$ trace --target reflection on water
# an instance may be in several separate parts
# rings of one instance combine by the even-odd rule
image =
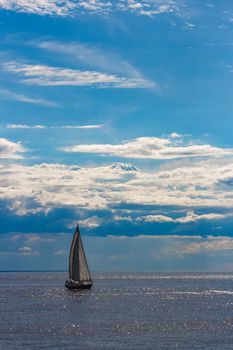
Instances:
[[[100,274],[95,277],[94,289],[83,291],[69,291],[64,288],[66,273],[49,273],[0,273],[0,310],[1,314],[0,323],[0,349],[7,349],[102,349],[205,349],[233,349],[233,274]]]

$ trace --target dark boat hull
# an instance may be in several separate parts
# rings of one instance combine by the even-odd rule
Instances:
[[[93,283],[92,281],[84,282],[79,282],[72,280],[66,280],[65,285],[66,288],[74,290],[78,290],[89,289],[92,287]]]

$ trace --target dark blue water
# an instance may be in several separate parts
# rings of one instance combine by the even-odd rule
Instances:
[[[233,274],[137,274],[129,275],[125,274],[99,275],[95,276],[95,283],[91,291],[73,292],[66,290],[63,285],[67,274],[61,273],[0,273],[0,349],[102,349],[152,349],[233,349]]]

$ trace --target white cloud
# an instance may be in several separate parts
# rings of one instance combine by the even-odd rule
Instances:
[[[21,238],[21,234],[15,234],[10,237],[12,242],[14,242]]]
[[[33,125],[17,124],[7,124],[6,128],[13,129],[45,129],[46,127],[47,126],[41,125]]]
[[[33,244],[34,243],[54,243],[55,241],[55,239],[48,236],[44,236],[36,234],[22,234],[21,237],[23,237],[25,239],[25,243]]]
[[[183,250],[183,254],[190,254],[206,252],[215,252],[229,250],[233,250],[233,238],[227,237],[208,237],[205,241],[199,242],[194,242],[184,246]]]
[[[109,10],[112,5],[113,4],[109,1],[92,0],[88,0],[84,1],[80,0],[82,1],[78,1],[77,6],[81,8],[82,9],[92,12],[103,13]]]
[[[186,224],[203,220],[209,221],[224,220],[232,214],[228,212],[233,205],[232,185],[233,181],[233,164],[231,158],[224,158],[226,150],[218,148],[217,154],[222,154],[222,157],[201,160],[198,158],[191,161],[184,160],[168,162],[158,168],[142,171],[132,164],[115,163],[110,166],[87,167],[71,166],[60,164],[43,164],[28,166],[20,164],[8,164],[0,165],[0,180],[1,186],[0,199],[7,200],[9,209],[20,215],[33,214],[43,212],[48,213],[52,208],[60,207],[61,203],[65,206],[78,207],[87,210],[97,210],[108,209],[113,206],[132,205],[174,206],[186,209],[186,214],[178,215],[170,212],[166,216],[163,212],[154,214],[150,212],[145,214],[144,210],[134,219],[149,222],[173,222],[177,224]],[[180,147],[173,146],[170,139],[149,138],[152,146],[147,148],[141,146],[148,142],[147,138],[141,138],[139,152],[158,152],[170,147],[175,149],[174,154],[186,154],[186,146]],[[22,153],[26,151],[20,143],[15,143],[5,139],[0,139],[0,158],[22,158]],[[98,227],[101,219],[93,216],[87,221],[84,215],[83,224],[87,227]],[[115,212],[116,221],[125,220],[131,221],[131,214],[126,212],[122,213]],[[138,148],[131,142],[131,149],[124,146],[122,152],[135,152]],[[216,212],[216,208],[226,208],[225,214]],[[197,208],[215,208],[201,213]],[[216,148],[208,146],[215,156]],[[176,148],[183,149],[181,153],[177,153]]]
[[[226,149],[210,146],[212,145],[184,145],[178,146],[172,143],[172,140],[164,138],[152,137],[142,137],[127,141],[120,144],[91,144],[77,145],[66,147],[61,147],[60,150],[65,152],[76,153],[93,153],[103,155],[108,155],[120,157],[150,159],[171,159],[180,158],[197,157],[216,156],[233,155],[233,149]]]
[[[172,163],[164,169],[163,168],[146,171],[140,171],[134,166],[125,164],[99,167],[83,167],[58,164],[43,164],[31,166],[16,164],[5,164],[0,167],[0,181],[1,185],[0,200],[7,200],[9,208],[20,215],[26,215],[26,213],[43,211],[47,214],[51,209],[62,206],[69,206],[87,210],[99,210],[108,209],[113,206],[138,205],[142,207],[142,211],[138,216],[147,221],[167,222],[172,220],[171,215],[142,215],[147,212],[142,206],[150,205],[184,208],[188,211],[187,215],[174,219],[177,224],[183,224],[199,220],[224,220],[229,214],[220,214],[215,212],[217,208],[223,208],[229,213],[233,205],[232,186],[222,186],[222,180],[227,176],[233,178],[233,163],[228,160],[213,160],[199,161],[181,164]],[[193,214],[193,208],[209,208],[209,214]],[[128,213],[122,216],[127,217]],[[212,213],[211,208],[215,209]]]
[[[75,2],[72,0],[66,0],[62,1],[58,0],[32,0],[34,1],[28,0],[0,0],[0,7],[6,10],[10,10],[18,12],[23,12],[32,14],[45,15],[52,15],[63,16],[68,15],[71,11],[75,9]]]
[[[118,76],[114,74],[110,74],[94,71],[85,71],[40,65],[21,64],[16,62],[9,62],[4,64],[4,68],[8,71],[22,75],[26,78],[22,80],[23,83],[41,86],[94,86],[100,88],[148,88],[157,87],[156,83],[146,80],[138,78],[134,78],[123,76]]]
[[[167,216],[161,215],[148,215],[142,218],[145,222],[157,222],[161,223],[166,222],[173,222],[173,219]]]
[[[124,75],[140,79],[144,79],[141,73],[127,61],[121,57],[117,53],[107,50],[95,45],[91,45],[83,42],[59,42],[50,40],[38,41],[33,40],[28,42],[28,45],[38,47],[38,48],[48,50],[54,53],[60,53],[64,59],[64,57],[69,58],[77,64],[77,62],[98,70],[121,75]]]
[[[114,215],[113,220],[115,221],[119,221],[117,222],[122,221],[124,221],[133,222],[133,218],[130,216],[129,215],[127,216]]]
[[[58,128],[67,129],[98,129],[103,127],[105,125],[100,124],[86,125],[62,125],[54,126],[36,125],[18,124],[8,124],[7,123],[6,128],[13,129],[60,129]]]
[[[13,242],[15,242],[21,240],[23,241],[26,246],[31,245],[35,245],[39,243],[54,243],[55,241],[54,237],[52,234],[48,234],[42,235],[31,233],[24,234],[20,233],[21,234],[14,234],[10,236],[10,240]],[[23,249],[21,248],[20,248],[21,250]],[[32,249],[31,247],[30,249]]]
[[[71,125],[55,126],[50,127],[52,128],[56,128],[73,129],[99,129],[104,127],[104,125],[102,124],[91,124],[89,125]]]
[[[128,171],[116,168],[107,167],[91,168],[82,168],[75,166],[70,166],[55,164],[43,164],[34,166],[10,165],[7,171],[5,167],[0,167],[0,179],[3,189],[0,193],[0,198],[5,198],[12,199],[14,204],[14,210],[22,214],[26,214],[23,210],[27,200],[33,199],[37,201],[38,207],[43,209],[56,207],[57,203],[63,203],[65,206],[70,205],[77,205],[88,208],[103,208],[107,206],[110,198],[107,197],[103,191],[104,188],[110,188],[111,181],[117,181],[124,177],[125,174],[134,173],[133,170]],[[109,184],[104,184],[104,180],[110,180]],[[15,175],[17,172],[17,178]]]
[[[33,98],[26,96],[25,95],[16,93],[6,89],[0,89],[0,96],[4,98],[5,99],[17,101],[25,103],[40,105],[50,107],[56,107],[58,106],[57,103],[43,99],[37,98]]]
[[[177,138],[182,138],[182,135],[178,133],[174,132],[170,133],[172,134],[169,134],[170,137],[174,139]]]
[[[148,0],[123,0],[119,1],[109,0],[33,0],[35,1],[27,0],[0,0],[0,8],[18,12],[23,12],[31,14],[44,15],[67,16],[71,16],[82,12],[87,13],[104,14],[117,11],[129,11],[138,15],[150,16],[150,17],[161,14],[168,13],[174,13],[179,15],[182,10],[182,7],[180,2],[173,0],[158,0],[154,1]]]
[[[26,150],[20,143],[16,143],[8,140],[4,138],[0,138],[0,159],[18,159],[23,158],[21,154],[25,152],[26,152]]]
[[[65,255],[67,253],[66,250],[61,250],[57,251],[52,254],[57,255],[59,256],[60,255]]]
[[[184,28],[187,29],[192,30],[197,26],[192,23],[186,22]]]
[[[37,251],[34,251],[31,247],[23,246],[25,247],[20,247],[18,250],[18,252],[22,255],[29,256],[33,255],[37,255],[41,254]]]
[[[82,220],[79,221],[79,223],[82,227],[91,228],[95,228],[101,225],[102,221],[101,219],[95,216],[93,217],[92,217]]]
[[[225,218],[230,215],[227,214],[211,213],[199,215],[195,214],[192,210],[185,215],[187,216],[176,219],[175,218],[175,222],[181,223],[185,223],[194,222],[202,220],[220,220]]]
[[[150,215],[142,217],[142,219],[146,222],[160,222],[158,223],[168,222],[179,223],[184,224],[192,222],[194,222],[202,220],[221,220],[227,218],[225,217],[233,216],[233,214],[227,214],[211,213],[203,214],[199,215],[192,211],[188,211],[185,217],[173,218],[167,216],[161,215]]]

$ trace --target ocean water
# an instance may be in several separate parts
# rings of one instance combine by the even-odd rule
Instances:
[[[64,289],[65,273],[29,273],[0,273],[0,349],[82,349],[94,349],[99,350],[110,349],[149,349],[153,350],[160,349],[233,349],[233,274],[99,274],[95,276],[95,282],[92,290],[77,292]]]

